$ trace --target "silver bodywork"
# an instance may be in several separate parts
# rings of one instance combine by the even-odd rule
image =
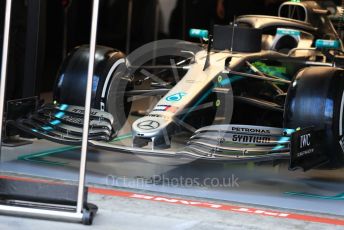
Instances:
[[[195,55],[195,63],[192,64],[184,77],[159,101],[148,115],[138,119],[132,124],[133,142],[133,147],[140,147],[150,142],[152,142],[152,148],[159,145],[165,145],[169,147],[170,137],[178,126],[188,129],[193,132],[196,132],[196,129],[192,130],[179,117],[189,112],[191,106],[195,98],[199,98],[207,87],[222,74],[234,73],[249,60],[253,60],[262,57],[273,59],[281,59],[286,60],[291,58],[286,55],[271,51],[267,51],[251,54],[234,54],[226,52],[210,53],[210,67],[204,70],[204,66],[206,59],[206,51],[201,51]],[[259,76],[247,74],[247,77],[259,77]],[[231,59],[230,63],[225,64],[227,58]],[[280,81],[285,82],[281,79],[272,79],[272,81]],[[226,104],[227,107],[231,107],[233,104]],[[227,89],[231,94],[230,85]],[[224,116],[230,116],[230,114],[224,114]]]
[[[156,105],[148,115],[135,121],[132,126],[133,135],[134,139],[147,139],[153,141],[153,147],[157,137],[158,138],[168,138],[169,134],[175,126],[177,124],[183,126],[183,121],[176,119],[177,116],[187,112],[188,107],[190,106],[192,102],[214,79],[214,78],[224,70],[225,60],[229,53],[211,53],[211,66],[204,71],[203,69],[206,59],[206,51],[201,51],[195,55],[195,63],[191,65],[189,70],[185,76],[179,81],[177,85],[170,90]]]

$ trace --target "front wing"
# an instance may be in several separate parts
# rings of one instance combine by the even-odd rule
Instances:
[[[90,141],[91,145],[100,148],[112,151],[141,155],[166,157],[189,158],[217,161],[233,161],[237,162],[254,161],[267,161],[279,159],[290,159],[290,146],[291,134],[296,130],[288,129],[258,126],[236,125],[214,125],[212,126],[204,127],[196,131],[190,138],[185,146],[177,149],[155,149],[148,147],[142,147],[140,148],[121,144],[117,144],[109,142],[94,141]]]

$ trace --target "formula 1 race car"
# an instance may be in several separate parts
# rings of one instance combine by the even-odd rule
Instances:
[[[200,38],[202,44],[195,44],[183,41],[164,40],[145,45],[127,56],[115,49],[98,46],[95,59],[96,64],[93,82],[93,101],[95,130],[91,144],[99,148],[138,154],[171,157],[188,157],[209,160],[232,161],[266,161],[284,159],[290,159],[290,169],[302,168],[306,170],[320,166],[325,169],[342,167],[344,165],[343,120],[344,94],[343,45],[328,16],[328,10],[324,9],[315,1],[291,1],[282,4],[279,11],[279,17],[252,15],[238,17],[230,26],[215,26],[212,33],[202,30],[190,30],[190,36]],[[68,126],[80,126],[80,122],[73,122],[70,117],[78,113],[74,111],[66,112],[67,105],[82,106],[84,102],[87,69],[89,50],[87,46],[80,46],[70,53],[61,68],[55,87],[54,99],[60,106],[51,106],[49,116],[44,108],[24,120],[12,121],[12,125],[43,138],[50,136],[50,140],[75,140],[82,131],[70,133]],[[120,143],[111,141],[115,134],[128,130],[131,134],[130,140]]]

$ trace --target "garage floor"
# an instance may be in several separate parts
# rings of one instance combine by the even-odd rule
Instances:
[[[287,164],[273,166],[270,162],[264,165],[242,164],[230,164],[212,163],[196,161],[185,164],[184,160],[154,157],[145,157],[134,155],[91,149],[88,156],[87,179],[88,184],[136,189],[187,196],[191,196],[243,203],[327,214],[344,216],[344,205],[337,205],[344,202],[344,170],[325,171],[315,170],[306,173],[300,172],[291,172],[287,170]],[[80,151],[78,147],[68,147],[55,144],[40,139],[32,145],[15,148],[4,148],[0,170],[6,172],[62,180],[74,181],[78,179],[78,172]]]
[[[100,194],[91,194],[89,199],[100,206],[100,213],[94,225],[103,226],[99,229],[146,229],[164,228],[169,229],[207,229],[211,226],[216,229],[228,228],[233,229],[266,229],[269,225],[283,229],[293,229],[334,228],[337,220],[341,223],[344,219],[344,170],[325,171],[313,170],[307,173],[299,172],[288,172],[286,164],[274,166],[270,163],[260,165],[246,164],[211,163],[196,161],[187,163],[183,160],[148,157],[90,149],[87,170],[87,182],[89,186],[104,187],[115,189],[133,190],[145,194],[162,194],[168,197],[179,197],[183,199],[210,200],[224,204],[240,204],[239,209],[246,205],[258,211],[258,215],[251,215],[251,209],[238,212],[220,210],[155,202],[151,200],[139,200],[128,197],[114,196],[107,196]],[[79,147],[68,147],[41,140],[37,140],[31,145],[14,148],[3,148],[0,169],[4,174],[12,174],[43,178],[74,181],[78,179],[78,168],[80,152]],[[12,225],[13,229],[30,228],[34,229],[35,224],[47,224],[70,229],[85,228],[79,225],[33,220],[29,219],[5,218],[0,216],[0,225]],[[260,215],[260,207],[278,212],[290,212],[298,214],[310,213],[311,217],[287,220]],[[334,220],[329,224],[313,223],[313,216],[323,216]]]
[[[93,223],[92,228],[101,230],[129,229],[170,229],[176,230],[197,229],[197,230],[208,229],[275,229],[343,229],[344,222],[343,218],[338,224],[338,219],[332,219],[335,217],[321,216],[314,217],[313,214],[302,213],[305,218],[323,221],[331,223],[322,223],[291,219],[278,218],[264,215],[261,210],[265,210],[265,207],[258,207],[252,208],[248,206],[237,206],[237,204],[221,203],[221,205],[235,207],[242,209],[260,210],[259,214],[241,213],[237,211],[219,210],[202,207],[183,205],[175,203],[159,202],[145,198],[146,199],[138,199],[130,197],[124,197],[113,195],[103,195],[92,192],[88,200],[99,205],[99,211]],[[6,216],[0,216],[0,229],[30,230],[43,229],[59,229],[70,230],[87,229],[91,228],[77,223],[71,223]],[[146,193],[144,197],[162,197],[160,194]],[[214,203],[215,201],[214,200],[197,200],[204,203]],[[185,198],[179,198],[186,202]],[[281,211],[276,211],[276,213],[281,213]],[[123,190],[119,192],[127,192]],[[275,211],[268,211],[271,213]]]
[[[144,200],[131,199],[114,197],[93,194],[89,196],[91,201],[98,204],[100,209],[92,228],[102,230],[112,230],[119,229],[123,230],[130,229],[148,229],[152,230],[157,229],[179,229],[177,230],[195,229],[199,230],[206,229],[266,229],[342,229],[342,226],[337,226],[329,224],[314,223],[305,221],[285,219],[280,219],[265,216],[213,210],[203,209],[195,207],[181,206]],[[45,229],[62,229],[67,230],[90,229],[91,227],[75,223],[68,223],[24,218],[0,216],[0,229],[28,230]]]

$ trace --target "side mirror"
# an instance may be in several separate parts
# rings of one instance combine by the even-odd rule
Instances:
[[[208,30],[196,29],[190,29],[189,34],[190,37],[193,38],[208,39],[209,34]]]
[[[339,40],[329,40],[317,39],[315,43],[315,47],[318,49],[338,49],[340,48],[340,44]]]

